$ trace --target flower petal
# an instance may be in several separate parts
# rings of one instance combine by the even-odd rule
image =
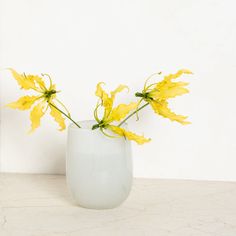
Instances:
[[[124,89],[128,89],[129,91],[129,88],[125,85],[119,85],[113,92],[112,90],[110,94],[111,94],[112,101],[114,101],[116,94],[124,90]]]
[[[31,108],[31,107],[34,103],[39,97],[40,96],[24,96],[22,97],[15,102],[13,102],[9,104],[6,105],[9,107],[15,109],[23,110],[27,110]]]
[[[148,94],[153,98],[163,100],[176,97],[184,94],[189,93],[189,90],[183,86],[188,86],[188,83],[182,82],[173,82],[164,80],[156,84],[156,87]]]
[[[97,84],[97,88],[95,94],[97,96],[101,99],[102,103],[102,105],[105,109],[104,115],[104,119],[107,118],[111,111],[113,104],[113,100],[110,98],[109,97],[107,93],[102,89],[101,84],[105,84],[102,82],[101,82]]]
[[[178,73],[168,75],[163,78],[166,80],[170,80],[175,79],[179,77],[183,74],[192,74],[192,72],[190,70],[186,69],[182,69],[178,71],[176,72]]]
[[[37,76],[32,76],[32,78],[38,85],[42,91],[45,91],[46,90],[46,86],[43,80],[44,79],[40,77],[36,75]]]
[[[55,120],[58,124],[59,124],[60,128],[59,130],[61,131],[65,129],[66,127],[65,123],[65,119],[63,118],[61,113],[55,108],[52,106],[50,106],[51,111],[50,114]],[[54,104],[53,104],[54,106],[56,105]]]
[[[181,76],[183,74],[192,74],[192,72],[186,69],[181,69],[183,70],[179,70],[177,73],[166,76],[164,78],[161,82],[157,83],[154,89],[152,89],[149,93],[150,96],[155,99],[164,100],[185,94],[189,92],[190,91],[186,88],[184,87],[188,85],[188,83],[184,82],[173,82],[172,80],[177,78]]]
[[[110,125],[107,127],[112,131],[120,136],[122,136],[130,140],[132,140],[136,142],[138,144],[143,144],[150,141],[152,139],[148,139],[143,136],[138,135],[129,131],[127,131],[124,129],[116,126]]]
[[[21,88],[26,90],[33,89],[37,89],[35,85],[34,80],[33,81],[32,76],[26,76],[25,74],[21,74],[17,73],[14,69],[10,68],[9,69],[11,72],[13,76],[21,87]]]
[[[132,102],[129,104],[121,104],[119,105],[111,111],[109,118],[109,122],[115,121],[119,121],[125,117],[126,117],[126,116],[129,112],[133,110],[137,107],[137,103],[136,102]]]
[[[168,104],[167,101],[163,100],[164,101],[154,101],[150,102],[150,103],[152,107],[155,112],[156,113],[162,116],[171,120],[172,121],[176,121],[184,125],[189,124],[191,123],[187,121],[184,120],[187,119],[187,116],[178,115],[173,112],[168,108]]]
[[[45,102],[41,102],[35,106],[32,110],[30,114],[31,126],[31,131],[29,132],[32,132],[37,128],[40,126],[40,122],[41,118],[44,114]]]

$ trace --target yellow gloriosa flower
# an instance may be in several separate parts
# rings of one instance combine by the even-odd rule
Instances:
[[[177,73],[164,76],[164,78],[161,82],[148,85],[147,86],[147,82],[152,76],[148,78],[141,93],[138,93],[134,94],[138,97],[141,97],[139,104],[144,100],[150,104],[154,111],[156,113],[162,116],[171,120],[172,121],[176,121],[184,125],[191,123],[187,121],[186,122],[187,116],[178,115],[171,111],[169,107],[168,106],[168,99],[170,99],[187,93],[190,91],[184,87],[188,85],[188,83],[182,82],[177,82],[172,80],[179,78],[181,75],[186,74],[192,74],[192,72],[186,69],[182,69],[177,72]]]
[[[103,83],[101,82],[97,84],[97,88],[95,93],[100,99],[100,100],[95,109],[94,114],[95,119],[98,123],[94,125],[92,129],[100,128],[101,131],[106,135],[110,137],[117,137],[115,136],[111,136],[104,131],[104,129],[108,129],[119,136],[124,137],[130,140],[132,140],[138,143],[138,144],[142,144],[150,141],[151,140],[126,130],[118,126],[113,125],[110,123],[117,121],[119,121],[127,116],[132,110],[136,109],[138,103],[132,102],[128,104],[121,104],[114,108],[113,107],[114,102],[116,94],[124,90],[124,89],[128,89],[128,87],[124,85],[119,85],[114,91],[110,92],[110,96],[103,90],[101,86]],[[104,109],[104,113],[102,119],[99,119],[98,114],[98,109],[101,105]]]
[[[40,122],[41,118],[46,112],[49,107],[51,111],[50,114],[58,124],[60,128],[59,130],[61,131],[65,129],[65,120],[62,116],[61,112],[56,108],[55,101],[58,102],[67,110],[64,106],[56,97],[56,93],[57,93],[55,84],[52,84],[52,81],[49,75],[46,74],[42,76],[46,76],[50,79],[50,84],[48,88],[47,88],[43,78],[36,75],[31,75],[21,74],[17,73],[14,69],[9,69],[13,76],[21,87],[21,89],[28,90],[33,90],[39,94],[30,96],[29,95],[21,97],[15,102],[8,104],[7,106],[14,109],[24,110],[28,110],[32,108],[30,116],[31,124],[31,133],[40,126]],[[34,106],[32,109],[33,104]]]

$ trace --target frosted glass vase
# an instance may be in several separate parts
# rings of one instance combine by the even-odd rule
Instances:
[[[81,121],[83,122],[78,122],[82,128],[80,129],[72,123],[68,129],[67,155],[66,160],[66,168],[67,184],[76,204],[86,208],[97,209],[105,209],[117,207],[128,197],[132,184],[132,166],[131,145],[130,141],[123,138],[110,138],[102,134],[99,129],[91,130],[92,125],[96,123],[95,121]]]

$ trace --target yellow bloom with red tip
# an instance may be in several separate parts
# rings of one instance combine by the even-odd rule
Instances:
[[[132,102],[128,104],[121,104],[114,108],[113,107],[116,94],[124,90],[124,89],[128,89],[128,87],[124,85],[119,85],[114,91],[110,92],[110,96],[105,92],[101,86],[102,82],[97,84],[96,95],[100,98],[99,102],[96,107],[94,113],[95,120],[98,122],[94,125],[92,129],[94,129],[99,128],[105,135],[110,136],[110,135],[105,132],[104,129],[106,129],[111,130],[111,131],[119,136],[124,137],[130,140],[132,140],[138,143],[138,144],[142,144],[150,141],[151,140],[126,130],[118,126],[111,124],[113,122],[119,121],[127,116],[131,111],[136,109],[138,103]],[[99,119],[98,114],[98,109],[101,105],[104,109],[104,111],[102,119]]]
[[[177,73],[164,76],[164,78],[161,82],[148,85],[147,84],[147,80],[141,93],[138,93],[134,94],[138,97],[142,97],[139,103],[140,104],[142,100],[143,100],[149,103],[152,107],[155,113],[156,113],[162,116],[171,120],[172,121],[176,121],[184,125],[191,123],[187,121],[186,122],[187,116],[178,115],[171,111],[169,107],[168,106],[168,99],[174,98],[181,95],[188,93],[190,91],[185,87],[189,84],[185,82],[177,82],[173,80],[178,79],[181,75],[186,74],[192,74],[192,72],[188,70],[184,69],[182,69],[177,72]]]
[[[32,90],[38,93],[37,95],[27,95],[20,98],[16,101],[9,104],[7,106],[14,109],[24,110],[28,110],[32,108],[30,115],[31,125],[31,132],[40,126],[40,121],[42,117],[46,112],[48,108],[51,110],[50,114],[58,124],[60,128],[59,130],[64,130],[66,126],[65,125],[65,120],[60,112],[56,108],[55,102],[59,102],[66,109],[62,103],[56,98],[56,93],[57,93],[55,84],[52,84],[52,81],[49,75],[42,75],[48,77],[51,83],[48,88],[45,83],[43,78],[36,75],[32,75],[20,74],[13,69],[9,69],[15,79],[21,87],[21,89],[28,90]]]

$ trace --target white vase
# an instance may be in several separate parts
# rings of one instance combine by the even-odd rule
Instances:
[[[130,141],[123,138],[110,138],[101,133],[100,129],[91,130],[92,125],[96,123],[95,121],[83,121],[78,123],[83,128],[79,128],[73,124],[69,125],[68,134],[66,168],[67,184],[74,199],[76,204],[86,208],[99,209],[104,209],[113,208],[120,205],[128,196],[132,185],[132,166],[131,145]]]

